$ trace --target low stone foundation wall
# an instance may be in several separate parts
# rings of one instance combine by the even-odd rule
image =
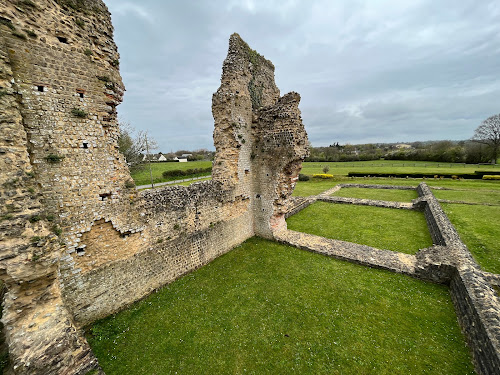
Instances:
[[[308,197],[292,197],[290,200],[288,210],[285,215],[285,219],[297,213],[310,205],[316,201],[316,198]]]
[[[317,198],[318,200],[328,202],[344,204],[348,204],[363,205],[367,206],[388,208],[403,209],[413,209],[412,203],[401,202],[387,201],[366,199],[356,198],[338,197],[330,196],[322,196]]]
[[[388,250],[383,250],[364,245],[326,238],[319,236],[289,230],[275,233],[275,239],[282,243],[329,256],[367,266],[377,268],[388,270],[409,275],[414,275],[415,269],[416,259],[414,255],[400,253]]]
[[[471,348],[475,362],[476,371],[480,374],[498,374],[500,370],[500,305],[499,298],[483,276],[481,272],[476,270],[467,269],[458,271],[452,279],[450,286],[450,290],[461,327],[466,336],[470,348]]]
[[[281,242],[301,248],[372,267],[382,268],[435,282],[449,284],[451,296],[457,313],[458,319],[472,353],[476,371],[482,375],[492,375],[500,373],[500,298],[492,286],[500,286],[500,276],[482,271],[472,256],[430,189],[424,182],[416,188],[420,197],[409,204],[329,196],[343,187],[379,188],[396,189],[415,189],[411,187],[404,187],[356,184],[340,184],[313,198],[326,202],[356,204],[393,208],[402,208],[423,210],[434,245],[428,248],[419,250],[416,256],[376,249],[366,246],[328,239],[308,234],[288,230],[277,234],[276,239]]]

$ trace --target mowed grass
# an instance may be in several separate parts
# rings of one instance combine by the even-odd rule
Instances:
[[[430,173],[438,175],[441,173],[473,173],[478,170],[485,170],[500,171],[500,165],[484,165],[448,163],[409,161],[387,160],[378,160],[376,161],[344,162],[303,162],[302,173],[309,175],[323,173],[323,168],[326,166],[330,167],[329,174],[345,176],[350,172],[365,172],[369,171],[375,173]]]
[[[384,189],[360,188],[343,188],[331,195],[340,197],[355,198],[367,199],[376,200],[393,201],[400,202],[411,202],[412,199],[416,199],[418,196],[417,190],[406,190]]]
[[[106,374],[278,374],[474,374],[471,359],[458,325],[449,293],[445,286],[429,283],[394,273],[368,268],[256,238],[252,238],[222,257],[169,285],[126,310],[96,323],[90,330],[88,340]]]
[[[173,185],[189,186],[190,185],[194,183],[205,181],[211,180],[211,177],[206,178],[200,179],[195,180],[182,182],[174,184]]]
[[[418,211],[392,209],[376,207],[329,203],[325,202],[316,202],[287,219],[288,229],[334,239],[362,244],[378,248],[396,251],[410,254],[414,254],[420,249],[431,246],[432,242],[423,213]]]
[[[212,161],[192,161],[183,163],[175,162],[169,162],[151,163],[151,169],[154,183],[157,183],[182,179],[202,176],[211,174],[206,172],[204,173],[193,174],[188,176],[176,177],[168,176],[170,177],[165,178],[161,175],[165,171],[174,170],[178,169],[183,170],[199,168],[207,168],[212,166]],[[131,173],[131,177],[132,177],[137,186],[151,184],[149,164],[145,164],[141,170],[138,170]]]
[[[480,191],[490,190],[500,193],[500,181],[471,180],[433,179],[416,179],[386,178],[358,178],[336,177],[332,179],[326,179],[312,178],[308,181],[298,181],[293,194],[295,196],[303,196],[316,195],[331,188],[340,183],[353,183],[393,185],[417,187],[419,183],[424,182],[431,187],[445,187],[450,189],[471,190]]]
[[[496,206],[486,206],[442,203],[442,206],[445,212],[457,230],[462,240],[467,246],[475,259],[484,270],[495,273],[500,274],[500,207]]]
[[[442,199],[449,200],[466,202],[471,203],[480,203],[495,204],[500,206],[500,191],[475,189],[473,190],[469,189],[465,190],[437,190],[433,189],[433,193],[437,199]],[[500,187],[500,182],[498,184]]]

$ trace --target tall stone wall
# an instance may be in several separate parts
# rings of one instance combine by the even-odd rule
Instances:
[[[256,233],[270,237],[275,226],[284,225],[283,216],[302,160],[306,154],[306,137],[298,108],[299,96],[295,92],[280,98],[274,79],[274,66],[253,50],[235,33],[230,39],[228,55],[224,62],[221,86],[213,98],[215,158],[213,180],[184,187],[171,187],[138,193],[134,188],[125,162],[117,147],[118,129],[115,109],[122,99],[124,89],[118,69],[119,61],[108,10],[100,0],[38,0],[34,1],[0,0],[0,164],[2,171],[0,178],[0,275],[7,288],[3,317],[11,361],[11,372],[19,374],[82,374],[99,366],[81,333],[82,327],[121,308],[182,275],[210,261]]]
[[[112,65],[118,57],[112,38],[112,30],[107,9],[100,1],[78,2],[80,9],[63,8],[52,1],[23,2],[1,0],[0,5],[0,135],[1,149],[0,153],[1,177],[0,200],[1,220],[0,255],[2,280],[7,288],[4,303],[4,321],[11,360],[11,371],[18,373],[60,373],[69,368],[76,373],[82,373],[98,365],[88,345],[78,332],[71,316],[65,308],[58,277],[60,259],[68,251],[72,238],[70,224],[78,225],[83,211],[87,214],[95,207],[90,197],[101,192],[96,182],[85,182],[84,176],[88,176],[90,181],[103,178],[94,167],[104,163],[92,156],[91,152],[100,148],[95,154],[100,158],[109,157],[117,133],[115,115],[109,103],[115,106],[121,99],[121,83],[117,69]],[[117,85],[106,89],[95,76],[106,73]],[[118,163],[112,167],[121,181],[127,172],[123,165]],[[106,190],[114,190],[107,181],[101,185]],[[105,133],[104,119],[110,127]],[[93,192],[87,196],[85,189],[89,189]],[[62,227],[64,237],[58,238]],[[81,117],[74,116],[77,108]]]
[[[214,139],[217,152],[213,168],[213,178],[228,186],[237,186],[237,192],[251,201],[253,213],[253,225],[255,233],[261,236],[272,238],[275,231],[286,228],[284,216],[287,211],[287,203],[297,180],[302,162],[308,153],[307,138],[298,107],[300,96],[296,93],[290,93],[281,97],[274,81],[274,65],[247,45],[237,33],[230,37],[228,54],[223,66],[221,85],[213,96],[212,109],[215,122]]]

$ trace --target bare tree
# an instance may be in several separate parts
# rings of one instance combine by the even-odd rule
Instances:
[[[140,168],[144,161],[147,161],[150,156],[149,152],[158,148],[157,143],[148,136],[146,131],[137,131],[127,122],[121,120],[119,124],[120,130],[120,134],[118,140],[119,151],[124,155],[127,163],[131,169]]]
[[[480,126],[476,129],[473,137],[472,138],[473,141],[487,145],[490,150],[492,154],[492,163],[496,164],[498,157],[498,153],[500,146],[500,114],[498,114],[490,117],[483,121]]]

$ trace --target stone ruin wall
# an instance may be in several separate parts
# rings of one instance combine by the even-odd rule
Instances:
[[[6,287],[3,319],[11,360],[11,371],[18,374],[82,374],[99,366],[81,333],[82,327],[117,310],[222,254],[255,234],[271,237],[273,227],[286,225],[283,216],[302,161],[307,152],[307,137],[300,118],[298,93],[291,93],[281,98],[274,82],[274,65],[254,51],[236,34],[231,36],[220,87],[213,97],[215,157],[212,181],[141,192],[135,190],[124,160],[117,148],[118,128],[115,109],[121,101],[124,89],[118,69],[119,59],[108,10],[100,0],[38,0],[34,1],[0,0],[0,257],[0,274]]]

